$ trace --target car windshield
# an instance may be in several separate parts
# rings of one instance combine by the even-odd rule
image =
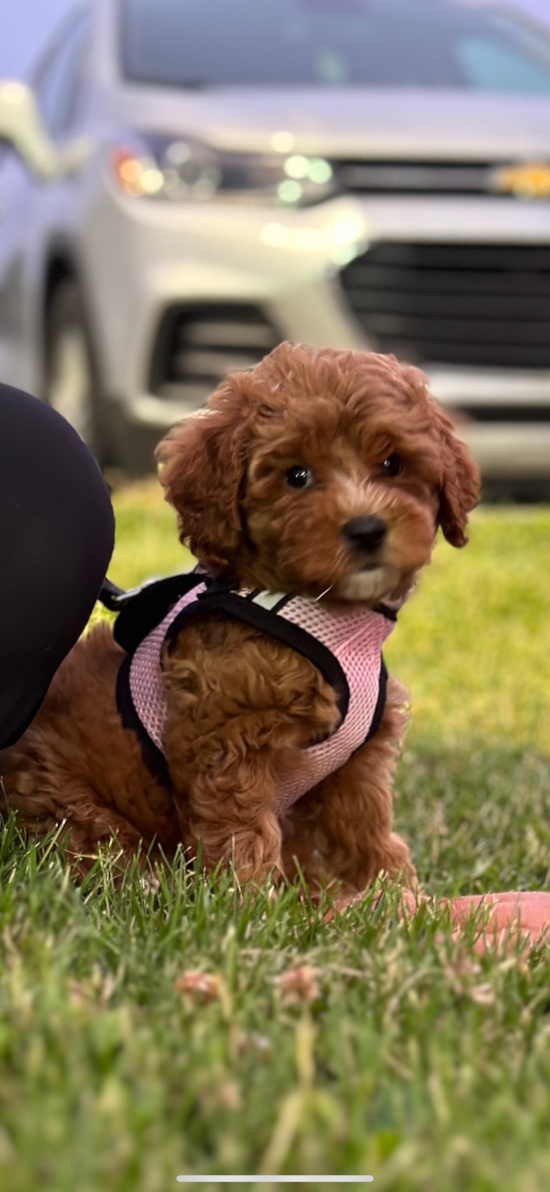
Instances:
[[[496,11],[472,9],[451,0],[122,0],[121,50],[124,75],[132,81],[183,87],[381,87],[428,88],[550,95],[550,38],[527,22]]]

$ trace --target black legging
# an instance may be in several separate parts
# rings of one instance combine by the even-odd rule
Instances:
[[[14,388],[0,384],[0,749],[16,741],[37,712],[56,669],[82,632],[92,610],[108,566],[114,543],[114,519],[108,492],[98,466],[72,427],[58,414],[42,402]]]

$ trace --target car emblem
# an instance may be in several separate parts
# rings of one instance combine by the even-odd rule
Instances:
[[[501,167],[492,172],[489,179],[489,185],[492,190],[502,194],[511,194],[521,199],[532,200],[550,198],[550,164],[543,162],[531,162]]]

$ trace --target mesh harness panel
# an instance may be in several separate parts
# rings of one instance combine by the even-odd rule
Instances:
[[[354,751],[373,736],[383,715],[387,675],[381,654],[383,644],[394,627],[395,615],[386,609],[373,610],[355,606],[343,612],[299,596],[237,589],[226,582],[214,581],[199,570],[152,583],[121,600],[122,609],[115,626],[115,639],[129,652],[121,665],[117,685],[117,705],[124,724],[137,734],[145,761],[155,777],[169,787],[170,781],[164,747],[167,706],[162,670],[162,656],[165,645],[169,652],[184,623],[193,616],[217,611],[252,625],[290,646],[316,665],[336,693],[341,722],[326,740],[297,751],[293,760],[277,772],[276,813],[281,814],[310,789],[344,764]]]

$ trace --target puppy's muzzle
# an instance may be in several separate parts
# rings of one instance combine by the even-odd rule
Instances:
[[[387,523],[375,515],[351,518],[342,528],[342,533],[348,545],[358,552],[372,553],[378,550],[382,545],[387,533]]]

